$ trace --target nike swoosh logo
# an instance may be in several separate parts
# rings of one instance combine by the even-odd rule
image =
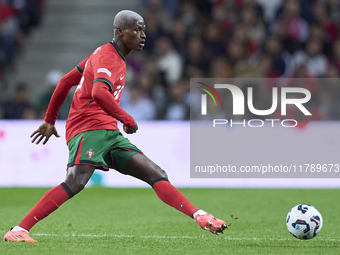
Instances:
[[[119,80],[121,80],[125,77],[123,76],[119,78],[121,79]]]

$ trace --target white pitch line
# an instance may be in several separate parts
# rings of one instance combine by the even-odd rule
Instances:
[[[100,235],[92,234],[71,234],[67,235],[67,234],[60,235],[56,234],[38,233],[32,233],[32,236],[50,236],[61,237],[59,236],[66,237],[88,237],[93,238],[91,237],[98,238],[108,237],[121,238],[132,238],[153,239],[208,239],[207,237],[203,236],[203,235],[199,237],[189,236],[156,236],[158,235],[146,236],[121,235],[109,234],[104,234]],[[243,240],[252,241],[289,241],[293,239],[289,238],[291,239],[285,238],[256,238],[258,237],[249,238],[225,237],[219,236],[219,238],[227,240],[238,241],[245,241]],[[340,242],[340,240],[336,239],[327,239],[317,238],[318,240],[323,241],[336,242]]]
[[[210,238],[203,235],[199,236],[164,236],[150,235],[139,236],[119,234],[120,235],[114,234],[100,234],[102,235],[94,234],[61,234],[41,233],[31,233],[31,236],[37,236],[60,237],[77,237],[100,238],[110,237],[115,238],[131,238],[154,239],[210,239]],[[220,235],[216,238],[220,238],[225,240],[238,241],[290,241],[294,239],[290,238],[266,238],[260,237],[262,238],[254,237],[250,238],[244,237],[230,237],[228,236],[224,237]],[[340,242],[340,239],[329,239],[318,238],[316,239],[320,241],[331,242]],[[7,232],[3,231],[0,231],[1,234],[5,234]]]

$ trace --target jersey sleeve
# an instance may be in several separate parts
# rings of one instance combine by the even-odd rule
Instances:
[[[92,96],[95,102],[107,113],[121,122],[127,127],[130,128],[134,126],[135,124],[135,120],[126,112],[121,108],[118,102],[114,99],[109,91],[107,86],[103,83],[102,82],[98,82],[94,84],[92,92]]]
[[[120,68],[119,69],[118,63],[110,58],[110,55],[105,55],[103,54],[102,56],[98,58],[98,60],[94,63],[93,68],[94,78],[93,85],[97,82],[102,82],[106,83],[109,87],[110,92],[114,89],[114,85],[118,77],[118,73],[117,72]]]
[[[85,68],[86,63],[90,56],[86,58],[77,65],[76,68],[78,70],[79,74],[82,74]]]
[[[58,83],[56,88],[54,91],[48,106],[44,120],[49,123],[54,125],[58,115],[61,106],[65,100],[70,91],[71,87],[77,85],[81,79],[81,75],[78,73],[76,68],[73,68],[70,72],[63,76]]]

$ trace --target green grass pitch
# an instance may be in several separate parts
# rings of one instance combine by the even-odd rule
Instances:
[[[55,212],[35,226],[29,234],[40,243],[22,243],[0,242],[0,254],[45,254],[201,254],[318,254],[327,255],[340,253],[340,205],[339,201],[340,189],[180,189],[194,204],[231,224],[224,234],[217,236],[201,229],[192,219],[161,202],[154,193],[152,189],[114,188],[97,188],[87,188],[62,206]],[[0,188],[0,233],[2,237],[9,228],[15,226],[48,189],[42,188]],[[314,205],[322,214],[324,221],[322,230],[313,240],[297,240],[286,230],[285,219],[288,212],[293,206],[300,203],[308,203]]]

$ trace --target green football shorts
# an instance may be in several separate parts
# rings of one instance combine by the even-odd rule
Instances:
[[[123,173],[123,169],[128,159],[137,154],[143,154],[141,150],[140,150],[121,134],[120,130],[105,130],[101,129],[99,130],[92,130],[80,133],[74,137],[67,143],[69,150],[69,158],[67,167],[70,167],[74,165],[83,164],[94,166],[98,169],[107,171],[111,168]]]

